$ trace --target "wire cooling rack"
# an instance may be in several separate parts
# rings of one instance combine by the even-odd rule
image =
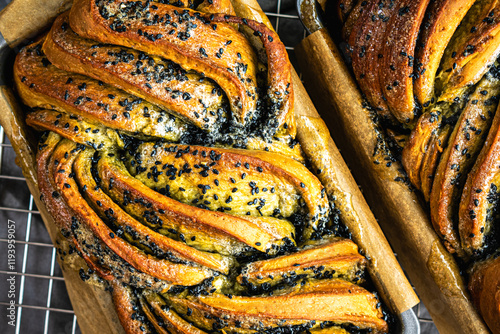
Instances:
[[[15,163],[15,153],[0,126],[0,324],[0,333],[31,334],[53,334],[80,333],[76,317],[72,309],[59,265],[56,260],[56,251],[52,244],[20,169]],[[294,0],[258,0],[283,41],[288,51],[292,64],[298,69],[293,47],[304,38],[306,33],[301,24],[296,11]],[[421,325],[422,334],[436,334],[437,330],[423,304],[419,304],[415,309]],[[7,258],[9,240],[12,236],[16,243],[16,253],[14,267],[10,267]],[[16,317],[14,325],[10,325],[8,316],[11,300],[13,301]],[[15,278],[15,296],[9,296],[11,277]],[[4,7],[11,0],[0,0],[0,9]],[[13,230],[9,231],[9,226],[15,226]]]

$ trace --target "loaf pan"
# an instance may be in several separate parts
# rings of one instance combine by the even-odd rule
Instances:
[[[302,70],[304,83],[322,117],[330,128],[331,132],[355,178],[364,191],[364,195],[398,256],[399,260],[428,310],[440,333],[489,333],[487,327],[469,300],[468,293],[456,261],[447,251],[433,229],[428,212],[422,199],[404,180],[405,176],[402,166],[398,161],[375,161],[374,154],[380,142],[382,130],[375,124],[369,110],[363,107],[364,101],[342,54],[342,45],[336,45],[323,22],[325,15],[322,7],[317,1],[297,0],[299,15],[310,35],[305,38],[296,49],[297,57]],[[328,22],[330,31],[336,35],[336,22]]]
[[[419,333],[419,324],[411,308],[418,303],[418,299],[403,273],[387,241],[370,210],[329,134],[326,126],[319,116],[295,72],[294,71],[295,106],[298,132],[297,136],[313,166],[328,166],[323,180],[328,192],[336,194],[337,206],[361,251],[370,259],[368,269],[373,282],[386,305],[397,317],[397,333]],[[15,0],[0,13],[0,32],[2,36],[0,43],[0,122],[11,142],[16,153],[18,162],[53,242],[55,242],[58,235],[58,231],[40,198],[37,183],[34,158],[35,150],[33,131],[24,124],[23,112],[12,89],[12,68],[15,51],[18,47],[47,27],[59,13],[69,8],[71,1],[45,0],[42,5],[38,0]],[[109,293],[82,282],[77,272],[60,263],[69,295],[83,333],[123,333],[112,303]],[[255,0],[236,0],[233,4],[238,15],[271,24]]]

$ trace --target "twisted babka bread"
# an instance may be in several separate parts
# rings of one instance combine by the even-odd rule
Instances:
[[[26,117],[27,124],[42,132],[37,156],[39,185],[43,200],[68,243],[67,248],[87,262],[80,270],[81,279],[103,281],[112,292],[118,316],[127,333],[345,333],[354,331],[387,332],[389,327],[377,295],[366,289],[365,268],[367,262],[339,220],[319,179],[309,170],[296,137],[293,103],[292,73],[286,50],[276,33],[263,24],[235,16],[229,0],[209,0],[197,5],[190,1],[75,0],[71,11],[58,16],[49,32],[20,51],[15,62],[14,77],[18,93],[24,103],[32,108]]]
[[[449,252],[455,254],[472,272],[471,291],[473,299],[492,330],[499,333],[498,320],[500,316],[498,299],[490,298],[484,302],[485,295],[478,286],[482,284],[495,284],[484,288],[484,292],[499,289],[498,281],[492,278],[476,279],[495,274],[493,269],[483,269],[495,265],[491,258],[481,265],[472,265],[495,256],[499,247],[498,196],[500,156],[497,146],[500,123],[500,114],[497,110],[500,93],[500,69],[497,57],[500,53],[500,2],[495,0],[459,1],[452,0],[388,1],[352,1],[338,0],[336,4],[337,19],[343,23],[342,33],[352,62],[352,69],[361,90],[381,121],[387,128],[408,136],[401,148],[401,159],[411,183],[422,192],[425,201],[429,203],[432,224]]]

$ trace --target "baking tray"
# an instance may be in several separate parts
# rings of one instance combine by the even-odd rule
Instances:
[[[67,295],[63,291],[55,293],[55,286],[63,282],[60,270],[56,260],[55,249],[51,246],[49,236],[42,230],[33,235],[31,230],[40,229],[41,224],[40,211],[36,207],[37,197],[30,196],[25,185],[9,188],[13,181],[20,183],[24,180],[18,170],[12,173],[13,157],[12,147],[2,141],[0,145],[0,168],[7,165],[2,157],[6,156],[10,164],[6,172],[13,174],[0,179],[0,189],[2,193],[7,192],[16,197],[22,192],[21,199],[14,199],[8,203],[5,208],[0,201],[0,215],[5,211],[27,214],[29,218],[9,218],[16,221],[27,222],[22,228],[25,236],[17,238],[20,242],[17,247],[22,249],[18,254],[18,264],[23,263],[15,269],[20,280],[16,280],[19,292],[16,302],[18,317],[15,328],[8,327],[4,328],[4,323],[0,321],[0,332],[31,333],[75,333],[79,332],[77,321],[70,308]],[[286,8],[290,9],[294,7],[293,1],[260,1],[274,26],[283,37],[284,42],[291,55],[291,62],[295,64],[292,45],[305,36],[303,30],[297,28],[298,21],[295,12],[289,13]],[[0,44],[0,79],[10,78],[14,51],[1,37]],[[419,333],[419,323],[412,309],[399,315],[399,333]],[[43,25],[49,22],[51,17],[61,7],[67,8],[68,1],[44,1],[53,7],[43,9],[47,15],[35,14],[44,18],[38,24]],[[66,282],[70,281],[69,291],[73,298],[81,299],[81,296],[75,297],[80,289],[90,289],[87,285],[71,277]],[[5,101],[15,102],[9,92],[10,80],[2,80],[0,84],[4,85],[2,91],[4,99],[0,103],[0,110],[5,110]],[[97,318],[90,317],[80,301],[75,306],[77,314],[88,321],[98,322]],[[49,263],[45,262],[39,262],[33,258],[45,252],[33,251],[40,248],[45,249],[51,254]],[[32,286],[28,284],[30,279],[36,279],[41,287],[48,280],[47,294],[38,290],[34,281]],[[31,274],[30,270],[34,267],[45,268],[44,263],[50,268],[47,274]],[[32,300],[32,295],[41,295],[37,300],[44,306],[29,305],[24,300]],[[15,0],[14,4],[19,8],[26,8],[25,4],[30,4],[30,0]],[[25,175],[32,192],[37,195],[33,187],[33,175]],[[29,202],[28,209],[18,209],[23,203]],[[64,321],[58,321],[56,315],[65,315]],[[20,45],[24,41],[16,40],[10,45]],[[67,270],[63,270],[64,276],[73,276]],[[95,298],[99,291],[93,291],[91,297]],[[4,134],[1,128],[0,141],[3,140]],[[30,315],[37,313],[36,322]],[[0,245],[5,244],[6,239],[0,239]],[[0,271],[0,275],[7,275],[8,271]],[[54,307],[54,304],[64,305],[64,308]],[[102,302],[106,304],[106,295],[97,298],[104,298]],[[7,304],[1,299],[0,305]],[[5,167],[0,172],[4,174]],[[34,241],[40,238],[42,242]],[[30,246],[32,251],[28,253]],[[21,311],[24,311],[24,319]],[[6,155],[6,151],[11,152]],[[26,320],[29,316],[30,321]],[[100,329],[106,332],[104,328]]]
[[[398,254],[398,258],[427,308],[440,333],[490,333],[470,301],[460,269],[452,255],[447,252],[431,225],[429,215],[424,202],[418,193],[404,182],[405,175],[400,163],[390,159],[386,161],[373,161],[382,129],[375,124],[362,96],[340,50],[333,40],[323,22],[328,23],[333,35],[338,37],[336,22],[329,16],[327,22],[323,7],[315,0],[297,0],[299,15],[310,34],[295,48],[303,74],[304,81],[310,95],[323,118],[330,128],[333,136],[357,181],[364,190],[364,194],[385,233]]]

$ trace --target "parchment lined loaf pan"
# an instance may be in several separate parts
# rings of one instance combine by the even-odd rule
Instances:
[[[410,286],[396,260],[391,249],[329,134],[324,122],[319,117],[296,73],[294,73],[295,105],[299,141],[314,167],[323,167],[324,172],[320,176],[329,194],[335,193],[337,205],[361,250],[371,259],[368,269],[374,283],[384,301],[398,318],[399,325],[398,332],[405,333],[419,333],[419,325],[411,307],[418,303],[418,299]],[[2,36],[0,43],[0,121],[16,152],[17,159],[52,239],[55,243],[58,232],[50,216],[41,201],[37,185],[34,157],[35,151],[33,131],[26,126],[20,105],[12,91],[11,71],[13,59],[13,49],[48,26],[58,14],[70,7],[71,1],[51,0],[13,0],[11,4],[0,13],[0,32]],[[108,293],[82,282],[77,272],[61,265],[69,295],[83,333],[123,333]],[[236,12],[240,16],[261,21],[269,25],[269,21],[254,0],[235,0],[234,4]]]
[[[356,180],[363,190],[364,195],[398,256],[399,260],[429,311],[440,333],[489,333],[488,329],[468,298],[468,294],[456,262],[443,246],[431,225],[428,210],[421,196],[400,181],[402,166],[398,161],[387,164],[385,160],[377,164],[374,156],[379,134],[368,110],[364,108],[361,94],[339,50],[321,21],[321,12],[318,2],[297,0],[300,17],[310,34],[295,49],[303,75],[304,83],[322,117],[328,126]]]

